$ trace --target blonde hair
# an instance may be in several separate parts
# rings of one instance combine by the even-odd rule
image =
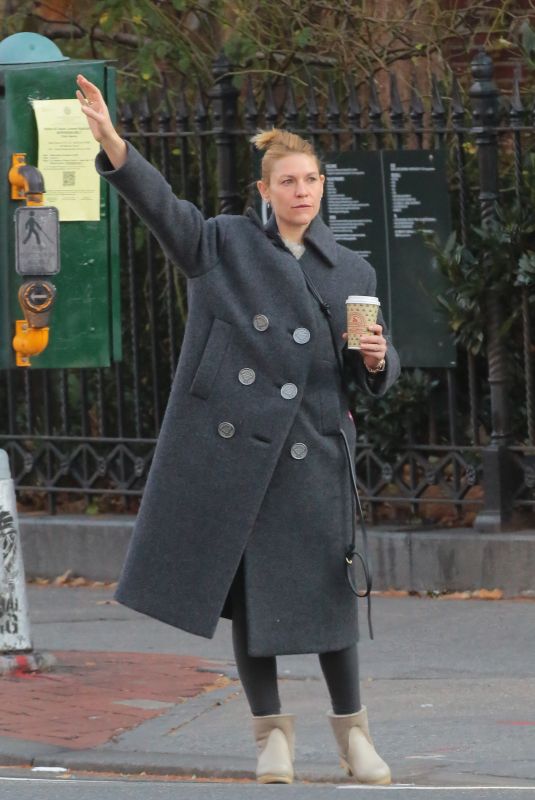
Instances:
[[[304,154],[315,159],[319,171],[321,171],[320,162],[312,144],[298,135],[282,129],[275,128],[267,131],[261,131],[251,138],[251,142],[259,150],[265,151],[261,164],[261,177],[263,182],[269,185],[272,170],[275,161],[292,154]]]

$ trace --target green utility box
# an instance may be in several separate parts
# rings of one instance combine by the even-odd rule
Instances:
[[[102,61],[69,59],[63,56],[54,43],[44,37],[31,33],[20,33],[0,41],[0,369],[15,367],[15,356],[12,345],[16,321],[24,318],[16,296],[23,280],[16,270],[15,211],[25,206],[25,201],[11,200],[11,187],[8,177],[14,153],[26,153],[26,164],[37,166],[49,133],[43,125],[38,129],[34,101],[71,100],[75,99],[77,74],[81,73],[101,90],[113,117],[116,106],[114,69]],[[99,190],[92,192],[93,210],[91,219],[63,220],[59,209],[60,271],[49,278],[57,290],[50,321],[49,345],[40,355],[31,357],[31,368],[106,367],[121,357],[120,320],[119,237],[117,197],[104,181],[98,180]],[[70,163],[63,165],[57,136],[76,136],[66,129],[56,133],[55,152],[51,160],[62,174],[67,198],[72,196],[72,205],[82,204],[89,181],[78,175],[72,160],[77,141],[71,138]],[[44,206],[54,205],[47,194],[46,173]],[[63,112],[67,114],[77,113],[65,102]]]

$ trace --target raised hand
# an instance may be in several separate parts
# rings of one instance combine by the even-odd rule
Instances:
[[[107,154],[114,168],[119,168],[127,158],[127,150],[126,145],[115,129],[105,101],[99,89],[82,75],[77,75],[77,83],[79,88],[76,92],[82,111],[86,115],[90,129],[96,141],[100,143]]]
[[[76,95],[81,105],[82,110],[88,119],[89,126],[95,139],[99,142],[116,134],[107,106],[99,89],[82,75],[77,75],[77,83],[80,88],[76,91]]]

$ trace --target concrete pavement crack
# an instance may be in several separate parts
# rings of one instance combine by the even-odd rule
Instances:
[[[169,730],[166,735],[174,735],[186,726],[194,722],[207,713],[237,697],[241,694],[241,690],[237,687],[235,682],[231,687],[227,687],[229,691],[224,697],[201,709],[198,713],[177,725]]]

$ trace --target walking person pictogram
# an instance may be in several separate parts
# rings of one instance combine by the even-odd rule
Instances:
[[[39,233],[41,233],[48,241],[53,242],[46,233],[37,220],[34,211],[29,211],[29,217],[24,227],[27,232],[26,238],[22,241],[25,245],[30,239],[34,235],[38,246],[41,246],[41,239]]]

